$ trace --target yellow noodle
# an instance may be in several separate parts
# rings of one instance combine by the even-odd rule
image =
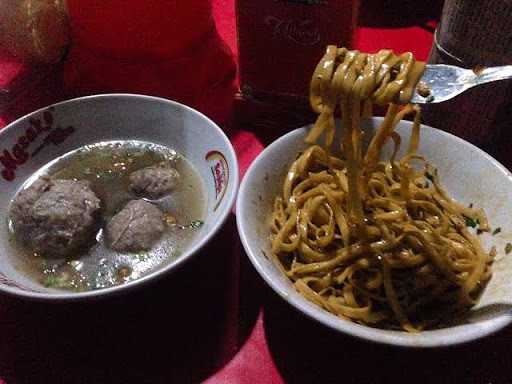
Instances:
[[[312,145],[291,164],[283,186],[282,195],[276,198],[271,225],[272,253],[280,268],[294,283],[295,288],[309,300],[338,316],[373,326],[416,332],[426,327],[436,326],[447,313],[456,313],[472,305],[491,276],[491,265],[495,252],[485,253],[477,237],[465,227],[465,219],[478,221],[482,230],[490,230],[483,210],[465,207],[451,198],[441,185],[436,169],[417,153],[420,139],[420,109],[408,104],[424,69],[424,64],[416,61],[411,53],[396,55],[386,49],[372,55],[330,46],[316,68],[311,81],[310,100],[312,109],[320,115],[305,141]],[[373,103],[390,106],[365,152],[362,144],[361,119],[370,117]],[[393,130],[403,117],[411,114],[415,116],[406,155],[398,159],[401,137]],[[341,156],[333,156],[335,126],[334,119],[338,106],[344,128],[341,138]],[[382,148],[390,141],[395,145],[390,159],[381,159]],[[325,147],[315,144],[325,135]]]

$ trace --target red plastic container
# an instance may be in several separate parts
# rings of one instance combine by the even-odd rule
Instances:
[[[192,45],[196,44],[214,29],[214,23],[211,4],[211,0],[189,0],[185,1],[171,0],[67,0],[69,12],[72,22],[73,39],[75,43],[110,57],[130,59],[139,58],[145,60],[150,59],[167,58],[181,54]]]
[[[186,104],[198,109],[217,120],[224,120],[229,112],[234,92],[235,65],[231,53],[218,34],[214,22],[210,0],[108,0],[67,0],[71,24],[72,44],[65,66],[65,84],[70,91],[78,95],[106,92],[124,92],[139,93],[166,97]]]

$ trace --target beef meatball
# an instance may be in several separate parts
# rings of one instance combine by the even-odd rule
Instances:
[[[13,201],[11,207],[11,218],[13,222],[15,233],[36,252],[49,256],[65,256],[85,245],[93,236],[98,223],[97,214],[100,208],[100,201],[90,187],[89,183],[85,181],[65,180],[53,180],[48,177],[42,177],[26,189],[19,192]]]
[[[158,165],[141,169],[134,172],[130,175],[130,189],[136,193],[151,198],[156,199],[170,193],[178,184],[180,176],[176,169],[163,165]]]
[[[106,235],[112,249],[121,252],[134,252],[150,250],[159,239],[164,231],[164,219],[163,214],[158,207],[144,200],[132,200],[118,213],[111,219],[106,228]]]

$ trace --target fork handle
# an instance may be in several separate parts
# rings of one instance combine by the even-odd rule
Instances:
[[[512,65],[506,65],[502,66],[489,67],[484,69],[479,73],[474,75],[474,80],[476,84],[481,84],[501,80],[512,79]]]

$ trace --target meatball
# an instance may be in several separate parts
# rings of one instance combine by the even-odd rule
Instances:
[[[178,184],[180,176],[177,170],[173,168],[160,165],[142,168],[134,172],[130,176],[130,189],[136,193],[147,197],[157,199],[171,192]]]
[[[42,177],[26,189],[19,192],[13,201],[11,207],[11,217],[16,235],[29,245],[36,252],[49,256],[62,256],[67,255],[85,245],[93,236],[98,223],[97,214],[100,208],[100,201],[90,187],[89,183],[85,181],[65,180],[53,180],[48,177]]]
[[[112,249],[121,252],[134,252],[150,250],[159,239],[164,231],[164,219],[163,214],[158,207],[144,200],[132,200],[118,213],[111,219],[106,228],[106,235]]]

